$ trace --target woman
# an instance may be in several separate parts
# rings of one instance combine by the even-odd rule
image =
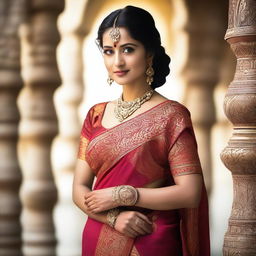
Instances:
[[[161,44],[160,36],[156,28],[152,16],[144,10],[133,6],[128,6],[113,12],[105,18],[99,28],[97,41],[104,57],[104,62],[109,74],[108,80],[110,84],[114,81],[122,86],[123,90],[122,96],[117,100],[97,104],[90,109],[84,122],[81,134],[80,145],[73,186],[73,198],[78,207],[89,216],[83,233],[82,252],[83,256],[101,255],[122,256],[128,255],[161,256],[169,255],[176,256],[205,256],[209,255],[209,239],[207,198],[195,139],[189,112],[183,105],[165,98],[154,90],[165,83],[165,78],[169,72],[169,64],[170,60]],[[97,179],[92,191],[93,180],[96,175]]]

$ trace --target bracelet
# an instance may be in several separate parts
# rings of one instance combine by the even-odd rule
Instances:
[[[114,228],[116,220],[120,212],[120,210],[116,208],[109,210],[107,214],[107,222],[110,227]]]
[[[133,206],[137,203],[138,197],[138,190],[132,186],[128,185],[120,185],[122,186],[117,186],[113,188],[112,193],[112,199],[117,205],[122,206]]]

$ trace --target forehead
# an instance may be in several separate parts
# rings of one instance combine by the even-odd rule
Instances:
[[[116,43],[116,45],[120,44],[120,45],[128,43],[137,43],[135,44],[141,45],[142,44],[138,41],[132,38],[129,32],[126,28],[120,27],[119,26],[120,34],[121,34],[120,39],[118,43]],[[103,39],[103,47],[104,45],[113,46],[114,44],[114,43],[110,36],[110,32],[112,29],[113,28],[108,28],[103,34],[102,41]]]

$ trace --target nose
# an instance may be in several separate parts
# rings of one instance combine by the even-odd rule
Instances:
[[[115,57],[114,62],[115,66],[123,66],[124,64],[124,59],[122,55],[119,51],[116,51],[115,53]]]

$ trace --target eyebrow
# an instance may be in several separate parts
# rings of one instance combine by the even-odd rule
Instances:
[[[131,46],[138,47],[138,45],[133,43],[127,43],[122,45],[119,47],[123,47],[122,48],[127,46]],[[107,46],[103,46],[103,48],[113,48],[113,46],[109,46],[105,45]]]

